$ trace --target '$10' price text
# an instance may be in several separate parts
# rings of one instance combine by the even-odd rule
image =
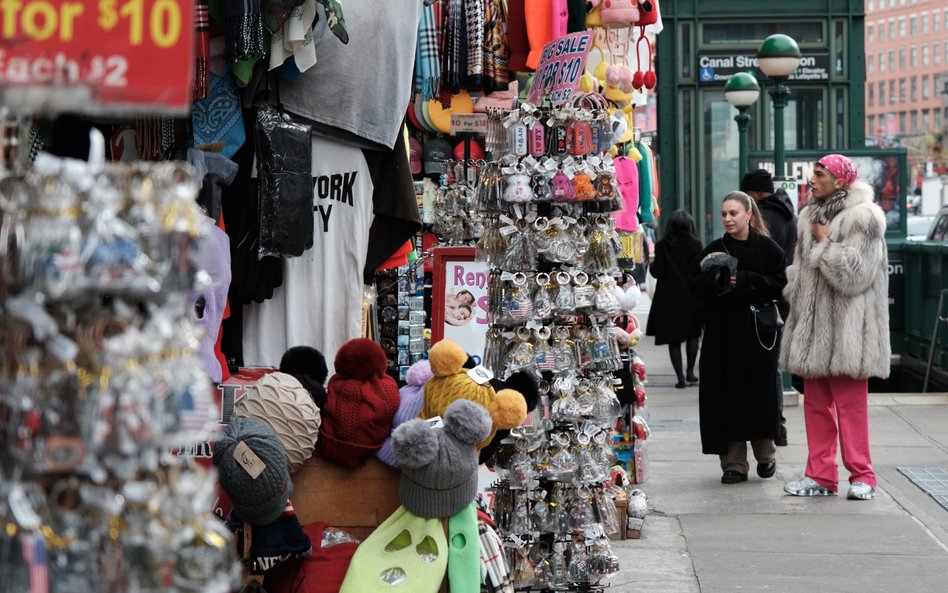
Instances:
[[[99,9],[98,24],[105,31],[111,31],[123,21],[127,21],[129,29],[129,44],[133,46],[142,45],[147,36],[156,47],[169,48],[178,43],[182,33],[182,17],[180,5],[174,0],[156,0],[146,7],[146,0],[99,0]]]

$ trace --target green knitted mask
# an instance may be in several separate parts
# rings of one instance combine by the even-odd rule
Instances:
[[[443,580],[448,562],[448,548],[441,519],[424,519],[411,514],[404,507],[400,507],[380,525],[356,550],[339,593],[360,593],[382,591],[403,591],[407,593],[437,593]]]
[[[475,503],[471,503],[449,518],[448,573],[451,593],[479,593],[481,577],[480,543]]]

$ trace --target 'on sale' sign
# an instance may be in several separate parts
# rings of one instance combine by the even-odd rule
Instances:
[[[95,113],[129,110],[165,112],[186,112],[190,106],[190,91],[194,58],[194,0],[0,0],[0,89],[4,105],[38,110]]]
[[[584,71],[587,55],[591,46],[593,34],[586,31],[571,34],[557,38],[544,46],[528,95],[528,102],[534,105],[540,105],[544,96],[548,96],[552,104],[558,104],[568,101],[579,86],[581,77]]]

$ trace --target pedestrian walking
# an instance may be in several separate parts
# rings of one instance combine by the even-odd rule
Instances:
[[[779,341],[779,324],[776,304],[786,283],[784,254],[781,248],[769,237],[756,204],[747,194],[738,191],[726,194],[721,207],[725,236],[713,241],[701,251],[692,268],[691,291],[703,300],[705,330],[700,361],[699,412],[702,453],[718,455],[723,472],[721,483],[732,484],[746,481],[748,476],[747,441],[751,441],[758,477],[767,478],[774,476],[776,465],[774,440],[778,432],[778,399],[781,395],[776,379]]]
[[[701,250],[701,241],[697,238],[693,216],[683,210],[676,210],[670,215],[666,224],[664,237],[655,244],[655,258],[651,265],[651,273],[656,279],[656,287],[647,322],[646,335],[654,336],[656,345],[668,345],[670,359],[677,378],[676,388],[684,388],[689,384],[694,385],[699,381],[694,372],[698,353],[701,328],[700,301],[689,292],[689,280],[692,262]],[[687,365],[683,370],[681,344],[686,343]]]
[[[885,215],[874,202],[873,187],[860,179],[850,158],[833,153],[818,160],[810,180],[811,193],[806,207],[801,211],[794,260],[788,271],[789,281],[784,293],[791,306],[782,342],[781,362],[784,368],[804,378],[804,412],[809,456],[803,479],[786,483],[785,492],[798,496],[836,495],[838,482],[837,443],[841,449],[843,464],[850,473],[848,499],[869,500],[875,495],[876,479],[870,457],[868,411],[868,377],[888,377],[890,365],[887,252],[884,236],[886,227]]]
[[[759,208],[771,238],[783,249],[787,263],[792,262],[797,232],[797,216],[795,206],[785,191],[781,188],[775,190],[773,179],[770,172],[765,169],[756,169],[746,174],[741,180],[740,189],[754,199]],[[775,442],[777,446],[787,446],[786,420],[783,414],[783,398],[779,397],[778,402],[780,426]],[[778,372],[777,378],[782,392],[782,383]]]

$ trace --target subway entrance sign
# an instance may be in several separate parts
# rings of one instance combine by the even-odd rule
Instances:
[[[760,79],[766,78],[762,72],[758,73],[759,67],[755,50],[713,50],[713,51],[698,51],[698,79],[701,84],[725,84],[732,74],[740,72],[754,71]],[[829,50],[816,48],[803,50],[801,61],[796,73],[789,78],[790,81],[829,81],[830,65]]]

